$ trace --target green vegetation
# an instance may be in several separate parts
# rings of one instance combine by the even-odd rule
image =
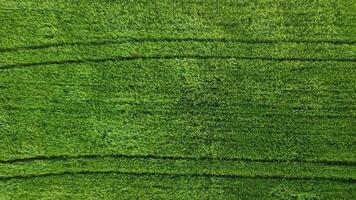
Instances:
[[[356,7],[348,0],[318,0],[313,1],[267,0],[256,1],[244,0],[184,0],[180,1],[166,0],[155,1],[147,0],[84,0],[0,0],[0,199],[228,199],[356,199],[356,48],[355,19]]]

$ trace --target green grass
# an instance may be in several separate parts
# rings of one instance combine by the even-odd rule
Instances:
[[[354,199],[356,195],[356,61],[355,6],[348,0],[291,1],[287,0],[238,1],[230,0],[151,1],[65,0],[0,0],[0,200],[15,199],[331,199]]]

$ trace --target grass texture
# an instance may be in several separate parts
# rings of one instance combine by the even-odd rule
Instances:
[[[356,5],[349,0],[150,0],[0,0],[0,200],[27,199],[271,199],[333,199],[356,199],[356,193]]]

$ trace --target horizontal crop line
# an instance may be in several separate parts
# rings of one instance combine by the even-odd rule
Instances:
[[[17,85],[21,84],[26,85],[45,85],[60,86],[58,87],[64,86],[69,87],[67,86],[74,87],[96,87],[101,89],[102,87],[106,87],[112,89],[122,89],[123,87],[119,85],[115,84],[108,85],[102,84],[94,84],[96,83],[88,84],[77,84],[70,82],[56,82],[36,81],[10,81],[2,83],[3,88],[5,88],[5,86],[12,85]],[[327,89],[323,88],[313,89],[300,89],[296,88],[298,89],[283,89],[277,92],[281,93],[287,92],[290,93],[300,93],[319,92],[342,93],[348,93],[355,94],[356,90],[338,89]],[[272,90],[270,91],[266,89],[265,88],[265,92],[276,93],[276,91]]]
[[[202,157],[180,156],[158,155],[139,155],[117,154],[100,155],[94,154],[87,154],[87,155],[65,156],[67,155],[45,156],[40,156],[24,158],[19,158],[8,160],[0,160],[0,164],[11,164],[21,162],[41,161],[54,160],[82,159],[114,158],[140,159],[152,159],[175,160],[182,160],[215,161],[233,161],[237,162],[241,161],[246,162],[251,162],[272,163],[311,163],[329,165],[354,166],[356,166],[356,162],[352,161],[339,161],[333,160],[335,161],[327,160],[307,160],[293,159],[289,160],[275,159],[265,159],[243,158],[233,158],[211,157]]]
[[[338,115],[330,113],[326,114],[304,114],[298,113],[290,114],[286,113],[270,112],[262,113],[264,112],[238,112],[239,116],[244,117],[252,115],[260,117],[274,117],[272,116],[281,117],[292,117],[315,118],[331,119],[344,118],[348,118],[355,117],[352,115]],[[17,107],[9,105],[3,106],[0,105],[0,110],[11,111],[30,111],[52,112],[73,114],[77,114],[81,112],[81,109],[62,109],[54,108],[56,109],[51,109],[47,107],[32,107],[28,108],[24,107]],[[170,113],[171,109],[161,110],[162,109],[157,110],[153,110],[154,106],[150,110],[146,108],[141,110],[135,110],[135,112],[147,113],[148,114],[153,113],[153,112],[157,114]],[[236,106],[246,106],[254,104],[242,103],[233,105],[235,106],[235,107],[229,107],[225,108],[231,110],[215,111],[215,113],[222,114],[231,114],[236,113],[232,110],[237,108]],[[133,112],[126,109],[118,109],[110,110],[101,110],[102,113],[108,113],[106,114],[121,112]],[[191,111],[191,114],[201,115],[210,113],[210,111],[199,111],[194,113],[192,109],[187,111],[187,112]],[[95,100],[91,101],[86,101],[86,102],[121,103],[118,101],[106,101]],[[123,103],[120,105],[143,105],[137,102],[135,103]],[[164,106],[165,104],[163,103],[155,106]],[[73,101],[73,103],[81,103],[78,101]],[[353,111],[354,109],[350,107],[349,111]],[[261,104],[257,106],[266,106]],[[295,108],[291,108],[290,110],[295,110]],[[57,102],[60,103],[62,102]]]
[[[338,59],[326,58],[299,58],[295,57],[290,58],[274,57],[267,57],[233,56],[220,56],[206,55],[208,56],[200,55],[168,55],[164,56],[120,56],[105,58],[97,58],[91,59],[91,58],[76,60],[49,61],[43,62],[29,63],[9,64],[0,66],[0,69],[7,69],[27,67],[34,67],[44,65],[50,65],[73,64],[77,64],[89,62],[98,62],[120,61],[143,60],[159,60],[182,59],[198,59],[202,60],[215,59],[234,59],[253,60],[274,61],[278,62],[287,61],[315,62],[326,62],[330,61],[339,62],[355,62],[356,59],[352,58],[342,58]]]
[[[66,42],[52,43],[36,45],[25,46],[4,48],[0,48],[0,52],[10,52],[22,50],[29,50],[42,49],[54,47],[73,46],[84,46],[101,45],[114,44],[133,43],[156,42],[156,43],[161,42],[232,42],[236,43],[257,44],[272,44],[285,43],[308,44],[322,44],[345,45],[355,45],[356,41],[348,41],[326,40],[269,40],[267,39],[263,40],[259,39],[255,40],[249,40],[233,38],[126,38],[128,39],[116,40],[108,40],[94,41],[84,42],[86,41],[78,42]]]
[[[333,177],[316,177],[294,176],[270,175],[245,175],[227,174],[205,173],[180,173],[158,172],[132,172],[112,170],[106,171],[92,171],[88,170],[86,171],[69,171],[54,173],[33,174],[27,175],[4,176],[0,176],[0,180],[27,179],[42,177],[60,176],[67,175],[98,175],[102,174],[111,175],[120,175],[143,176],[167,176],[173,178],[185,177],[196,178],[215,178],[236,179],[240,178],[243,179],[272,179],[293,180],[316,181],[332,181],[355,184],[356,182],[355,178]]]

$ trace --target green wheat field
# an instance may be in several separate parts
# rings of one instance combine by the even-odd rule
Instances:
[[[242,199],[351,200],[356,198],[356,2],[351,0],[108,0],[0,0],[0,200],[77,199],[90,200],[113,199],[216,199],[227,200]]]

